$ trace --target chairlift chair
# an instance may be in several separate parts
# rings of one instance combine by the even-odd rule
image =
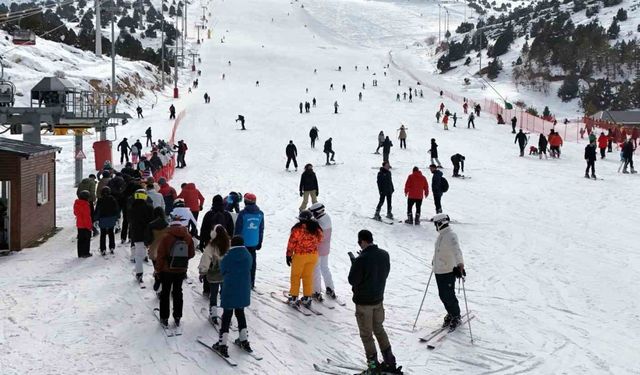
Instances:
[[[12,40],[13,44],[20,45],[36,45],[36,37],[35,33],[30,30],[17,30],[12,33]]]

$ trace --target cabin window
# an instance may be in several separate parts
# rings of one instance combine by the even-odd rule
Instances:
[[[48,173],[44,173],[36,176],[37,203],[39,205],[43,205],[49,201],[49,177]]]

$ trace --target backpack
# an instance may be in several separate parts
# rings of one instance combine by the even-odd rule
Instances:
[[[443,193],[444,193],[448,191],[449,187],[448,181],[443,177],[441,177],[441,185],[442,189],[441,189]]]
[[[188,268],[188,260],[189,262],[188,253],[188,245],[184,238],[176,238],[176,239],[170,249],[169,254],[169,270],[173,272],[179,271],[180,272],[186,272]]]

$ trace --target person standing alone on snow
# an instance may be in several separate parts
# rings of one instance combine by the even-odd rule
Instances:
[[[286,257],[286,264],[291,267],[290,280],[290,291],[288,299],[289,304],[300,304],[306,307],[311,307],[311,299],[313,292],[313,275],[318,259],[318,246],[321,242],[323,238],[323,232],[319,224],[314,220],[311,212],[307,210],[299,212],[299,222],[292,227],[287,246]],[[300,283],[301,279],[303,284],[303,298],[298,301],[298,296],[300,292]]]
[[[169,108],[170,116],[169,120],[170,119],[174,119],[176,118],[175,116],[175,112],[176,110],[173,104],[171,104]]]
[[[379,149],[382,147],[385,140],[385,136],[383,131],[381,130],[378,136],[378,146],[375,152],[375,154],[379,154]]]
[[[299,208],[300,212],[306,209],[307,207],[309,197],[311,197],[312,204],[315,204],[317,201],[317,197],[319,194],[319,188],[317,180],[315,173],[311,164],[307,164],[304,171],[301,176],[300,180],[299,189],[300,196],[304,198]]]
[[[434,161],[437,163],[438,167],[442,168],[441,164],[438,158],[438,146],[434,137],[431,140],[431,148],[429,149],[431,164],[435,164]]]
[[[287,172],[289,169],[290,162],[293,161],[294,167],[295,167],[295,171],[297,171],[298,166],[296,158],[297,158],[297,149],[292,140],[290,140],[288,145],[286,146],[286,150],[285,150],[287,158],[286,167]]]
[[[435,244],[435,249],[432,261],[432,269],[435,276],[440,298],[447,312],[443,323],[443,327],[449,326],[450,330],[455,329],[460,323],[460,309],[458,301],[455,294],[455,286],[456,278],[461,278],[466,275],[463,258],[457,235],[453,231],[449,226],[450,219],[448,215],[440,213],[433,217],[433,221],[438,234]]]
[[[264,232],[264,214],[256,204],[257,197],[252,193],[245,193],[244,198],[245,207],[238,215],[236,221],[235,234],[241,236],[243,240],[242,246],[246,247],[253,259],[251,269],[251,288],[255,289],[255,279],[257,260],[257,256],[256,251],[260,250],[262,245]]]
[[[429,192],[428,184],[426,179],[422,174],[418,167],[414,167],[412,174],[409,175],[406,181],[404,191],[407,198],[407,218],[404,223],[418,225],[420,224],[421,208],[423,197],[425,198],[428,196]],[[416,210],[415,221],[413,214],[413,206],[416,205]]]
[[[382,146],[383,146],[383,162],[389,162],[390,149],[394,146],[388,136],[386,136]]]
[[[407,136],[406,129],[404,125],[401,125],[401,128],[397,129],[399,130],[399,134],[398,138],[400,141],[400,147],[402,150],[402,148],[406,149],[406,140]]]
[[[377,175],[377,184],[379,192],[379,201],[374,215],[374,219],[380,221],[381,219],[380,212],[383,204],[386,199],[387,205],[387,211],[386,218],[393,220],[392,207],[392,195],[394,191],[394,188],[392,180],[392,175],[390,171],[391,168],[388,162],[383,162],[382,166],[379,171]]]
[[[353,291],[353,301],[356,306],[355,313],[360,335],[365,351],[367,363],[367,370],[362,374],[376,374],[381,373],[402,374],[401,367],[396,367],[396,360],[391,347],[388,336],[383,326],[385,315],[383,302],[386,283],[390,268],[389,254],[373,243],[373,236],[369,230],[361,230],[358,234],[359,255],[355,258],[350,252],[351,266],[348,279]],[[383,363],[379,364],[374,334],[378,342],[383,359]]]
[[[329,257],[331,242],[332,224],[330,216],[325,211],[325,206],[321,203],[315,203],[310,208],[314,218],[318,223],[323,232],[323,238],[318,247],[318,252],[319,258],[314,270],[313,282],[314,288],[313,298],[320,301],[322,300],[322,280],[324,280],[326,296],[332,299],[336,299],[335,289],[329,265]]]
[[[93,225],[91,214],[91,209],[89,200],[90,198],[90,194],[88,190],[83,190],[78,193],[78,199],[75,200],[74,205],[74,214],[76,218],[77,236],[77,253],[79,258],[86,258],[92,256],[90,252],[90,244]]]
[[[318,130],[316,126],[313,126],[310,131],[309,134],[309,135],[311,142],[311,148],[315,148],[315,143],[318,138],[319,140]]]
[[[528,140],[526,134],[522,132],[524,130],[520,129],[517,134],[515,138],[514,143],[516,143],[517,141],[520,151],[520,158],[524,156],[525,145],[526,146]]]
[[[596,179],[595,170],[595,162],[597,158],[596,146],[596,142],[590,142],[585,148],[585,152],[584,157],[587,163],[587,166],[585,172],[585,178],[590,178]],[[591,176],[589,176],[589,171],[591,168]]]

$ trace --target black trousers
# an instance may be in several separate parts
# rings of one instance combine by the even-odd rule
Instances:
[[[400,148],[402,148],[406,149],[406,139],[400,139]]]
[[[524,156],[525,144],[520,144],[520,143],[518,144],[520,151],[520,156]]]
[[[127,240],[128,236],[129,227],[128,220],[127,209],[122,209],[122,215],[123,221],[122,219],[121,234],[121,241],[124,242]],[[126,205],[121,205],[121,207],[126,207]]]
[[[384,152],[383,150],[383,162],[389,162],[389,152]]]
[[[315,143],[316,139],[315,138],[311,138],[311,148],[315,148]]]
[[[443,274],[435,274],[437,284],[440,298],[446,310],[450,317],[460,317],[460,309],[458,301],[455,294],[455,286],[456,278],[453,272]]]
[[[392,212],[392,193],[384,193],[380,192],[379,195],[379,201],[376,208],[376,212],[378,212],[381,210],[382,206],[386,199],[387,205],[387,214],[391,214]]]
[[[633,162],[633,157],[629,157],[624,159],[624,170],[626,170],[629,165],[633,171],[634,167]]]
[[[146,147],[149,147],[153,142],[152,143],[152,139],[149,135],[146,139]]]
[[[591,170],[591,175],[595,175],[595,160],[587,160],[587,165],[585,173],[585,175],[588,175],[589,173],[590,168]]]
[[[512,133],[515,134],[516,132],[516,125],[512,123]]]
[[[459,176],[460,164],[460,163],[453,162],[454,169],[453,172],[453,176]]]
[[[186,277],[186,273],[176,273],[162,272],[160,275],[160,280],[162,287],[160,295],[160,319],[168,319],[170,314],[170,294],[173,299],[173,315],[174,319],[179,319],[182,317],[183,307],[183,301],[182,282]]]
[[[170,119],[175,119],[175,112],[170,112]]]
[[[414,199],[408,198],[407,203],[407,211],[408,215],[412,215],[413,207],[415,203],[416,209],[416,215],[420,215],[421,211],[422,199]]]
[[[609,139],[608,142],[608,152],[612,152],[612,150],[613,140]]]
[[[475,130],[475,125],[474,120],[470,119],[469,119],[468,123],[468,127],[469,129],[472,125]]]
[[[247,247],[247,248],[253,259],[251,271],[251,287],[254,288],[255,286],[256,271],[257,265],[257,256],[256,251],[257,251],[255,247]]]
[[[244,307],[239,309],[224,309],[223,311],[221,327],[219,334],[221,338],[223,334],[229,332],[232,317],[235,313],[236,318],[238,322],[238,330],[240,331],[247,328],[246,318],[244,312]]]
[[[92,235],[92,231],[89,229],[84,229],[78,228],[77,243],[77,249],[78,257],[90,254],[90,243]]]
[[[128,162],[129,162],[129,157],[127,152],[125,151],[121,151],[120,163],[122,164],[124,159],[125,160]]]
[[[287,157],[286,168],[288,169],[290,165],[291,161],[293,161],[294,166],[297,170],[298,166],[297,161],[295,157]]]
[[[434,193],[433,195],[435,207],[436,209],[436,213],[440,213],[442,212],[441,199],[442,195],[441,193],[439,194]]]
[[[115,242],[114,227],[110,227],[112,228],[100,228],[100,250],[102,251],[106,250],[106,238],[108,235],[109,243],[109,249],[114,249],[115,247]]]
[[[330,152],[325,152],[326,156],[326,163],[329,163],[330,159],[332,161],[334,161],[335,152],[333,151],[328,151]],[[331,153],[331,158],[329,158],[329,156]]]
[[[600,154],[602,159],[605,158],[606,148],[600,148]]]

